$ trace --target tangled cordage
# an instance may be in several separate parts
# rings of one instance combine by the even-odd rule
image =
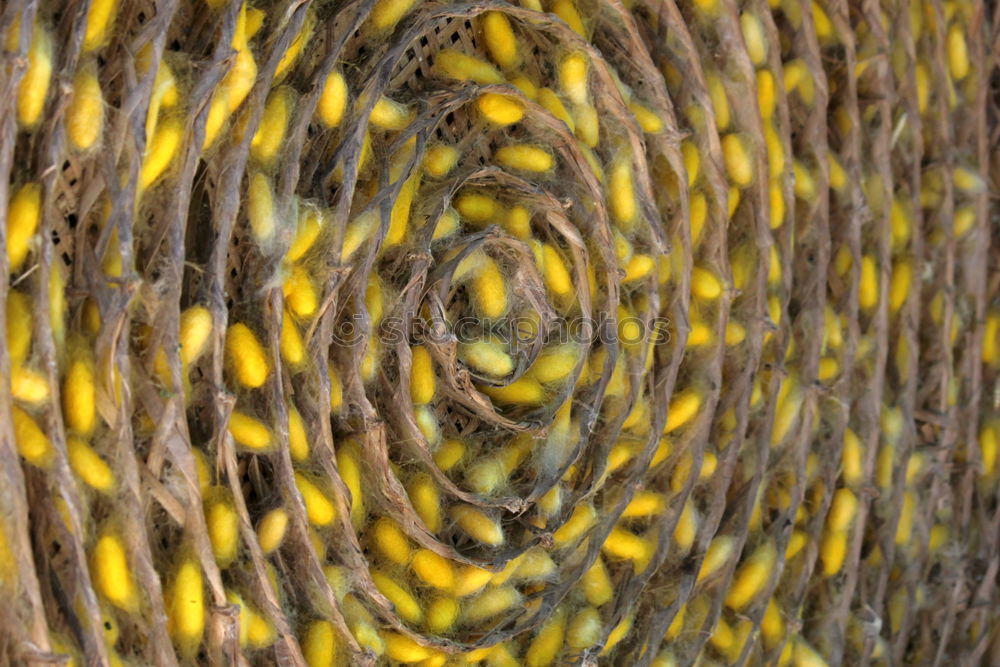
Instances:
[[[0,199],[6,334],[0,356],[0,592],[0,663],[71,661],[90,664],[505,665],[932,664],[947,656],[971,663],[1000,660],[996,612],[1000,327],[990,201],[997,141],[992,9],[979,0],[888,0],[864,3],[792,0],[563,0],[457,3],[398,0],[22,0],[0,7]]]

